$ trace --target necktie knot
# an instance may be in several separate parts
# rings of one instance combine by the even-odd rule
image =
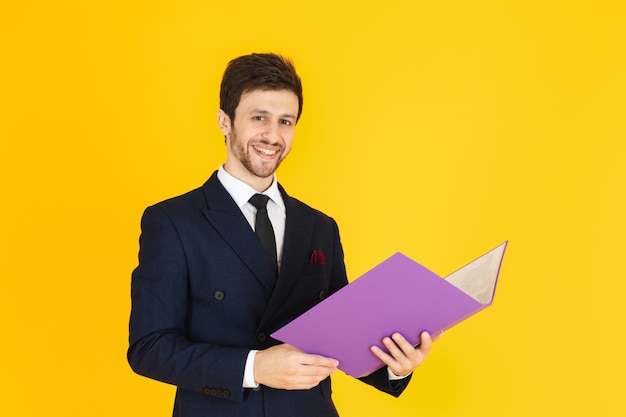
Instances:
[[[258,210],[266,207],[269,200],[269,196],[262,194],[254,194],[249,200],[250,203]]]

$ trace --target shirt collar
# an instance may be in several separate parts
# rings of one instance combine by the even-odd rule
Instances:
[[[228,173],[221,164],[218,171],[217,177],[226,190],[234,200],[240,209],[244,206],[253,195],[259,193],[247,184]],[[285,212],[285,206],[279,189],[277,180],[274,174],[272,183],[269,188],[262,193],[266,195]]]

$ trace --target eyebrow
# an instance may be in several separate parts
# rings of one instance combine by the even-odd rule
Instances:
[[[257,109],[253,109],[251,112],[251,113],[256,114],[268,115],[272,114],[268,111],[266,110]],[[279,116],[283,118],[296,119],[296,116],[292,114],[289,113]]]

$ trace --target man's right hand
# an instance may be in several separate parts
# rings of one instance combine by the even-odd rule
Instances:
[[[257,352],[254,363],[254,378],[257,383],[277,389],[300,390],[309,389],[316,386],[336,370],[339,363],[337,360],[318,355],[308,354],[288,344],[280,344]]]

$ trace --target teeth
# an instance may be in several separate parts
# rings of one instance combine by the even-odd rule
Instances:
[[[263,154],[264,155],[271,156],[277,153],[277,151],[275,150],[270,150],[258,147],[255,146],[255,148],[258,152]]]

